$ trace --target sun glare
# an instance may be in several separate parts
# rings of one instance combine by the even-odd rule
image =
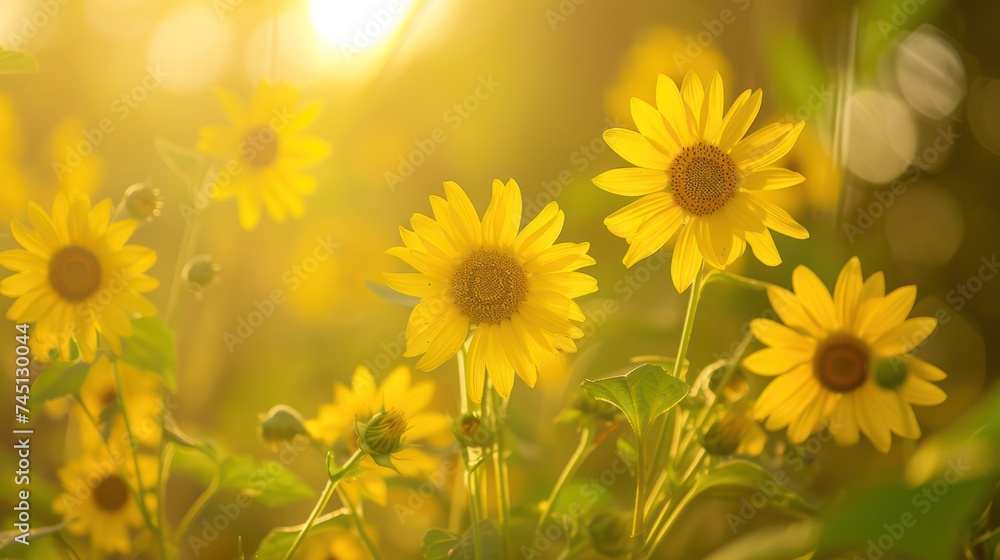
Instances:
[[[366,51],[387,43],[399,30],[410,14],[414,0],[309,0],[309,6],[311,19],[318,35],[326,42],[346,50],[359,52]]]

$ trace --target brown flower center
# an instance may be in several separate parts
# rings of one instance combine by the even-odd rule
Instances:
[[[504,252],[493,250],[477,250],[458,266],[453,277],[451,287],[455,301],[463,313],[474,323],[498,324],[505,320],[509,320],[526,299],[527,289],[527,278],[524,271],[514,258]]]
[[[279,143],[277,133],[271,128],[267,126],[254,128],[247,133],[239,149],[240,156],[248,166],[258,169],[264,168],[270,165],[277,159]]]
[[[851,392],[861,386],[869,376],[869,367],[870,357],[868,348],[863,342],[852,337],[844,336],[834,336],[820,344],[814,357],[814,374],[822,385],[830,391],[841,393]]]
[[[116,475],[112,475],[102,480],[98,486],[94,489],[94,502],[102,509],[109,512],[115,512],[120,510],[127,503],[129,495],[126,487],[120,478]]]
[[[670,182],[675,201],[686,211],[697,216],[707,216],[722,208],[737,193],[737,168],[731,157],[723,152],[716,146],[700,143],[693,146],[685,147],[674,159],[670,167]]]
[[[98,257],[92,251],[72,244],[59,249],[51,258],[49,265],[49,281],[52,288],[59,296],[68,301],[77,302],[85,300],[96,292],[100,286],[102,277],[101,263]]]

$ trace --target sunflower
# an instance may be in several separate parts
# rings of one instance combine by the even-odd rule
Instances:
[[[615,127],[604,132],[605,142],[634,167],[609,170],[592,179],[598,187],[614,194],[643,197],[606,217],[605,224],[614,235],[624,238],[630,246],[622,262],[629,267],[659,250],[679,231],[670,269],[674,286],[681,293],[691,284],[704,261],[721,270],[741,256],[748,243],[757,259],[771,267],[782,262],[768,229],[799,239],[808,238],[808,232],[782,209],[763,198],[761,192],[792,186],[805,180],[800,174],[771,165],[790,151],[805,123],[769,125],[744,138],[761,105],[762,92],[745,90],[723,116],[724,92],[721,78],[716,71],[706,90],[696,74],[688,72],[679,90],[673,80],[661,74],[656,87],[656,108],[637,98],[631,100],[632,116],[640,132]]]
[[[80,434],[85,450],[103,447],[105,437],[109,445],[124,456],[141,449],[133,449],[136,444],[147,450],[158,448],[162,434],[162,419],[164,412],[162,385],[154,373],[140,370],[122,361],[115,362],[121,382],[132,432],[130,437],[125,422],[124,411],[119,408],[120,401],[111,361],[106,355],[101,355],[90,368],[79,390],[80,401],[99,423],[97,429],[86,419],[80,423]]]
[[[480,403],[487,373],[500,396],[509,397],[516,374],[533,388],[539,370],[544,372],[558,362],[558,353],[576,351],[574,340],[583,336],[583,331],[572,322],[585,320],[573,298],[597,291],[596,279],[576,270],[596,263],[588,254],[589,243],[554,243],[562,229],[565,217],[555,202],[551,202],[519,232],[522,204],[519,186],[511,179],[506,185],[497,179],[493,184],[491,201],[481,221],[465,192],[455,182],[444,183],[447,199],[431,196],[434,219],[416,213],[411,220],[413,231],[400,228],[404,246],[387,251],[416,269],[416,273],[384,273],[384,277],[390,288],[421,299],[410,315],[406,331],[406,357],[423,355],[416,367],[427,372],[436,368],[462,348],[471,327],[476,327],[467,354],[468,393],[472,400]]]
[[[155,306],[141,294],[155,289],[159,284],[157,280],[143,273],[156,262],[156,253],[150,248],[126,244],[138,224],[134,219],[111,222],[112,203],[108,198],[92,207],[89,198],[81,193],[70,194],[60,193],[55,199],[51,216],[33,202],[27,207],[32,230],[16,219],[11,224],[12,233],[23,249],[13,249],[0,253],[0,265],[17,272],[0,281],[0,294],[17,299],[7,311],[7,318],[14,321],[35,324],[31,334],[43,346],[57,351],[68,360],[75,342],[84,360],[93,363],[98,347],[99,332],[117,355],[121,353],[121,338],[132,336],[131,319],[138,316],[153,316],[157,312]]]
[[[448,442],[450,421],[446,415],[429,410],[436,389],[432,380],[413,383],[410,369],[405,366],[396,367],[379,383],[365,366],[357,366],[349,387],[339,383],[334,385],[332,402],[320,406],[317,418],[305,421],[305,426],[313,438],[330,446],[340,443],[352,454],[357,448],[356,423],[366,421],[382,408],[403,412],[409,427],[405,436],[407,444],[423,440],[441,444]],[[418,477],[434,470],[439,463],[419,447],[410,447],[393,454],[395,464],[403,476]],[[381,506],[387,504],[386,470],[376,465],[369,456],[361,462],[365,475],[357,480],[361,490]],[[352,482],[343,486],[352,494],[357,494],[358,488]]]
[[[768,295],[774,309],[784,324],[765,319],[756,319],[750,324],[754,336],[769,347],[748,356],[742,364],[755,374],[778,377],[765,388],[757,402],[754,414],[757,419],[767,418],[766,428],[774,430],[787,426],[790,442],[799,443],[826,423],[839,445],[852,445],[858,442],[860,429],[881,452],[888,452],[891,442],[891,432],[912,440],[921,436],[912,405],[929,406],[943,402],[947,395],[933,383],[947,377],[940,369],[910,354],[935,330],[938,321],[928,317],[907,318],[915,302],[916,286],[905,286],[886,294],[883,274],[879,272],[863,280],[860,262],[855,256],[841,271],[832,295],[813,272],[802,266],[796,267],[792,278],[794,293],[778,287],[768,288]]]
[[[230,91],[217,90],[217,97],[231,122],[231,126],[206,126],[201,129],[197,149],[225,161],[224,167],[215,177],[213,196],[218,199],[237,198],[240,223],[244,229],[251,230],[258,224],[262,204],[274,221],[283,222],[288,216],[299,217],[304,213],[303,197],[316,189],[316,179],[303,170],[321,162],[330,153],[331,145],[321,138],[302,134],[302,129],[314,121],[321,110],[321,103],[315,102],[298,111],[299,93],[292,85],[280,84],[272,87],[266,80],[262,80],[249,106]]]
[[[63,493],[53,501],[53,510],[69,522],[68,529],[70,533],[81,536],[87,535],[97,558],[117,554],[128,555],[132,548],[133,531],[142,527],[144,523],[140,509],[129,487],[135,488],[135,471],[131,462],[122,462],[120,472],[107,453],[96,453],[83,456],[59,469],[58,474]],[[140,463],[143,473],[143,481],[154,479],[156,470],[155,458],[150,462]],[[122,471],[127,479],[122,478]]]

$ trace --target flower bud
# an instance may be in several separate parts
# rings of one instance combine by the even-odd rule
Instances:
[[[160,216],[163,202],[160,198],[160,191],[159,189],[143,183],[136,183],[131,186],[125,191],[124,198],[124,206],[129,216],[137,220],[149,222]]]
[[[618,408],[607,402],[596,399],[581,391],[575,395],[573,402],[568,408],[564,410],[557,416],[556,421],[563,423],[617,423],[623,421],[624,417]]]
[[[631,531],[631,522],[630,517],[619,511],[606,511],[597,514],[593,517],[588,525],[588,530],[595,550],[606,556],[619,557],[629,552],[629,543]]]
[[[453,425],[452,430],[459,443],[468,448],[477,449],[491,446],[493,442],[493,432],[484,423],[481,417],[475,413],[465,413]]]
[[[258,428],[259,435],[263,442],[274,451],[283,443],[292,441],[298,437],[310,438],[304,424],[304,420],[298,411],[286,405],[280,404],[274,406],[265,414],[259,416],[260,422]]]
[[[388,456],[402,449],[402,437],[409,427],[403,412],[394,409],[387,412],[383,410],[378,412],[366,423],[357,422],[357,431],[359,439],[359,446],[366,452],[374,456]]]
[[[890,390],[894,390],[900,387],[906,380],[908,373],[908,364],[902,359],[894,357],[892,358],[885,358],[877,360],[874,365],[874,376],[877,384],[882,387]]]
[[[182,277],[189,289],[198,294],[203,292],[212,286],[221,282],[221,278],[219,274],[222,266],[217,263],[208,255],[200,255],[192,258],[184,267],[182,271]]]
[[[751,411],[752,407],[742,401],[726,411],[721,418],[717,419],[707,431],[702,440],[703,445],[707,453],[717,456],[741,455],[756,456],[762,452],[766,442],[766,435],[758,423],[752,418]]]

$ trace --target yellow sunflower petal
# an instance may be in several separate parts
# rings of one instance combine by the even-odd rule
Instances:
[[[826,287],[816,274],[805,266],[798,265],[793,272],[792,283],[794,291],[799,301],[817,324],[827,331],[837,330],[841,325],[831,295]]]
[[[685,291],[691,284],[702,266],[703,258],[698,249],[693,224],[689,223],[681,227],[679,236],[675,246],[671,264],[671,276],[675,289],[680,293]]]
[[[948,396],[939,387],[919,377],[911,375],[907,377],[903,384],[898,390],[900,395],[902,395],[909,403],[920,406],[932,406],[937,405],[945,401]]]
[[[723,118],[725,99],[723,82],[719,73],[715,72],[709,82],[705,94],[705,98],[703,103],[700,117],[700,121],[702,126],[702,135],[705,141],[714,144],[716,142],[720,132]]]
[[[784,168],[764,168],[751,172],[745,176],[741,185],[745,189],[753,191],[772,190],[782,189],[796,185],[804,181],[805,177],[798,173],[785,169]]]
[[[482,223],[484,246],[492,248],[511,246],[516,236],[520,225],[522,205],[520,189],[515,181],[511,180],[505,184],[498,180],[494,180],[491,201],[484,215]]]
[[[605,141],[617,154],[630,163],[641,168],[663,170],[669,168],[672,159],[664,151],[653,146],[647,138],[636,132],[621,128],[613,128],[605,131],[603,137]]]
[[[736,100],[726,115],[722,123],[717,144],[722,152],[729,153],[732,149],[743,137],[755,119],[760,109],[762,98],[762,93],[760,89],[753,92],[747,90]]]
[[[671,160],[679,153],[680,149],[677,139],[673,137],[664,122],[663,116],[657,109],[640,99],[633,97],[631,101],[631,112],[635,123],[642,137],[658,151],[662,154],[661,160],[665,160],[665,165],[653,167],[657,169],[666,169],[669,165]]]
[[[852,257],[840,272],[834,288],[834,303],[840,323],[845,329],[852,330],[854,317],[856,312],[863,285],[863,279],[860,261],[857,257]]]
[[[606,171],[592,179],[595,185],[604,190],[611,193],[626,196],[641,196],[651,194],[663,190],[670,181],[666,172],[658,170],[638,168],[619,168]]]
[[[872,343],[872,349],[876,354],[886,356],[894,356],[908,352],[916,348],[933,333],[937,326],[937,319],[928,317],[920,317],[906,320],[901,324],[888,330]]]
[[[743,367],[753,373],[763,376],[778,376],[789,372],[812,359],[813,353],[804,349],[783,347],[771,347],[756,351],[743,360]]]
[[[704,89],[701,81],[698,75],[692,71],[688,71],[684,78],[681,88],[681,94],[686,106],[686,113],[690,132],[693,139],[702,139],[702,123],[700,119],[704,97]]]
[[[672,79],[659,73],[656,89],[656,100],[658,109],[665,118],[667,127],[678,140],[681,146],[687,146],[692,144],[690,132],[691,129],[687,121],[687,111],[678,87]]]
[[[883,298],[869,300],[858,313],[856,324],[856,331],[858,335],[870,340],[875,340],[887,331],[903,323],[912,309],[917,293],[916,286],[911,285],[898,288]]]
[[[767,319],[759,318],[751,321],[750,326],[751,331],[758,340],[767,346],[783,348],[805,352],[810,354],[815,350],[816,340],[777,322]]]

